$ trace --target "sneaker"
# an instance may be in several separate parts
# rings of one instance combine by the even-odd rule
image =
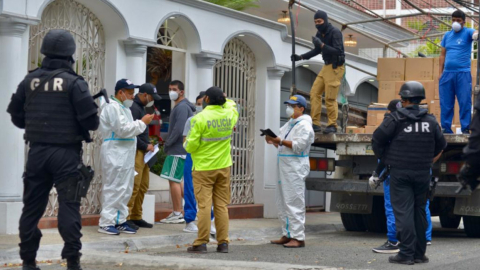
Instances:
[[[126,221],[125,223],[118,225],[115,226],[115,227],[119,232],[124,233],[131,234],[135,234],[137,231],[129,226]]]
[[[116,228],[115,226],[103,226],[105,227],[100,227],[98,230],[98,232],[111,235],[119,235],[120,233]]]
[[[198,232],[198,228],[196,224],[193,222],[191,222],[186,225],[186,227],[182,230],[185,232],[192,233],[196,233]]]
[[[414,259],[414,262],[417,263],[427,263],[429,262],[429,258],[428,257],[424,255],[423,258],[418,258]]]
[[[392,263],[397,264],[414,265],[414,261],[413,260],[405,259],[401,257],[397,254],[397,255],[389,257],[389,262]]]
[[[432,245],[432,242],[431,241],[427,241],[426,245],[428,246]]]
[[[217,250],[215,250],[219,253],[228,253],[228,243],[221,243],[223,244],[219,244],[217,247]]]
[[[167,218],[160,220],[160,223],[175,224],[183,223],[185,222],[183,214],[176,215],[172,212]]]
[[[316,132],[321,132],[321,126],[320,126],[313,124],[312,123],[312,127],[315,133]]]
[[[323,132],[323,134],[333,134],[337,132],[337,128],[334,126],[328,126]]]
[[[153,224],[151,224],[142,219],[138,220],[132,220],[132,221],[137,227],[144,228],[153,228]]]
[[[396,243],[390,242],[388,239],[384,244],[376,248],[373,248],[372,251],[377,253],[388,254],[398,253],[399,251],[398,242]]]
[[[126,222],[128,225],[129,226],[135,230],[138,230],[140,227],[135,224],[132,220],[127,220]]]
[[[463,130],[462,133],[462,134],[466,135],[470,135],[470,130],[466,129],[467,130]]]

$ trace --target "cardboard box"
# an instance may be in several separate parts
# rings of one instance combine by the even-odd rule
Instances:
[[[379,81],[378,96],[378,103],[383,103],[388,104],[391,100],[395,99],[399,99],[400,98],[399,94],[398,96],[401,85],[404,83],[403,81],[399,82],[393,81]]]
[[[401,58],[379,58],[377,66],[377,81],[405,81],[405,60],[407,59]]]
[[[377,114],[377,119],[376,121],[378,127],[383,121],[385,116],[385,114],[379,114],[381,113]]]
[[[425,81],[429,80],[433,80],[433,66],[434,58],[407,58],[405,68],[405,81],[417,80]]]
[[[439,58],[434,58],[433,67],[433,78],[434,80],[438,80],[439,78],[440,67]]]
[[[377,115],[381,115],[382,118],[384,115],[388,110],[387,108],[388,104],[387,104],[374,103],[370,105],[367,110],[367,125],[370,126],[377,126],[382,122],[378,123],[377,124],[378,119]]]
[[[429,104],[429,113],[433,114],[439,123],[440,123],[441,110],[440,107],[440,101],[438,100],[431,100]]]
[[[379,126],[365,126],[365,134],[373,134],[374,132],[378,127]]]
[[[459,105],[457,100],[455,100],[454,113],[454,117],[452,123],[454,125],[460,125],[459,109]]]
[[[428,104],[430,101],[435,99],[435,81],[431,80],[429,81],[418,81],[424,86],[425,90],[425,99]]]
[[[472,60],[471,65],[471,71],[472,81],[472,85],[475,85],[476,83],[477,66],[477,60]]]
[[[440,99],[439,94],[439,79],[435,79],[434,82],[434,88],[435,86],[434,93],[434,99],[438,100]]]
[[[346,129],[346,133],[349,134],[362,134],[366,131],[365,130],[364,128],[360,128],[353,126],[347,126]]]

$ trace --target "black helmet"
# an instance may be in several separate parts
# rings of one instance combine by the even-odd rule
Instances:
[[[69,31],[60,29],[52,29],[44,37],[40,52],[45,55],[48,56],[71,57],[75,53],[76,47],[75,41],[72,35]]]
[[[416,81],[408,81],[403,84],[400,90],[399,96],[400,95],[402,99],[418,98],[425,99],[425,90],[422,84]]]

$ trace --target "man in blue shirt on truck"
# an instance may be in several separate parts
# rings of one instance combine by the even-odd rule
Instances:
[[[454,114],[455,97],[456,95],[459,104],[461,129],[463,134],[469,134],[471,116],[472,96],[472,80],[470,71],[471,61],[472,42],[478,39],[478,32],[473,29],[465,27],[465,13],[459,9],[452,13],[452,30],[446,33],[443,38],[441,43],[442,49],[440,57],[439,91],[441,111],[441,127],[445,133],[453,133],[451,127]]]

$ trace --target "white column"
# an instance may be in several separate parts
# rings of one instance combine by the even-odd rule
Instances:
[[[396,11],[395,13],[398,15],[400,15],[402,10],[402,5],[401,1],[396,1],[396,7],[395,5]],[[394,19],[396,20],[396,24],[400,25],[402,24],[402,20],[403,19],[399,18]]]
[[[126,61],[127,65],[126,66],[126,78],[133,82],[134,84],[141,85],[146,82],[146,57],[147,45],[143,44],[136,43],[135,41],[125,41],[124,45],[127,58]],[[138,92],[137,88],[134,92]],[[121,79],[120,77],[116,80]]]
[[[203,53],[196,54],[197,70],[196,69],[197,84],[195,85],[195,89],[191,89],[187,95],[190,101],[192,101],[195,99],[199,92],[204,91],[211,87],[215,85],[214,81],[213,68],[217,60],[222,59],[222,54],[210,53],[201,52]]]
[[[275,191],[278,180],[277,171],[277,149],[271,145],[266,144],[263,137],[257,137],[255,153],[256,156],[255,163],[254,201],[264,205],[264,218],[273,218],[277,217],[277,209],[275,203]],[[257,110],[256,117],[256,130],[263,128],[269,128],[278,134],[280,127],[281,91],[281,78],[288,69],[284,68],[275,67],[273,68],[267,68],[267,72],[268,78],[265,89],[258,89],[257,99],[260,103],[261,100],[265,101],[257,108],[263,107],[263,110]]]
[[[24,170],[25,158],[25,144],[23,138],[24,131],[18,128],[12,124],[10,115],[6,111],[12,95],[16,90],[19,83],[27,73],[27,64],[26,57],[28,54],[28,48],[25,44],[24,39],[28,39],[28,34],[26,31],[28,27],[26,23],[0,18],[0,64],[0,80],[3,84],[2,90],[4,98],[0,99],[0,124],[2,127],[2,132],[0,132],[0,140],[2,142],[2,151],[0,151],[0,218],[0,234],[11,234],[18,233],[18,223],[22,207],[23,182],[22,175]]]

